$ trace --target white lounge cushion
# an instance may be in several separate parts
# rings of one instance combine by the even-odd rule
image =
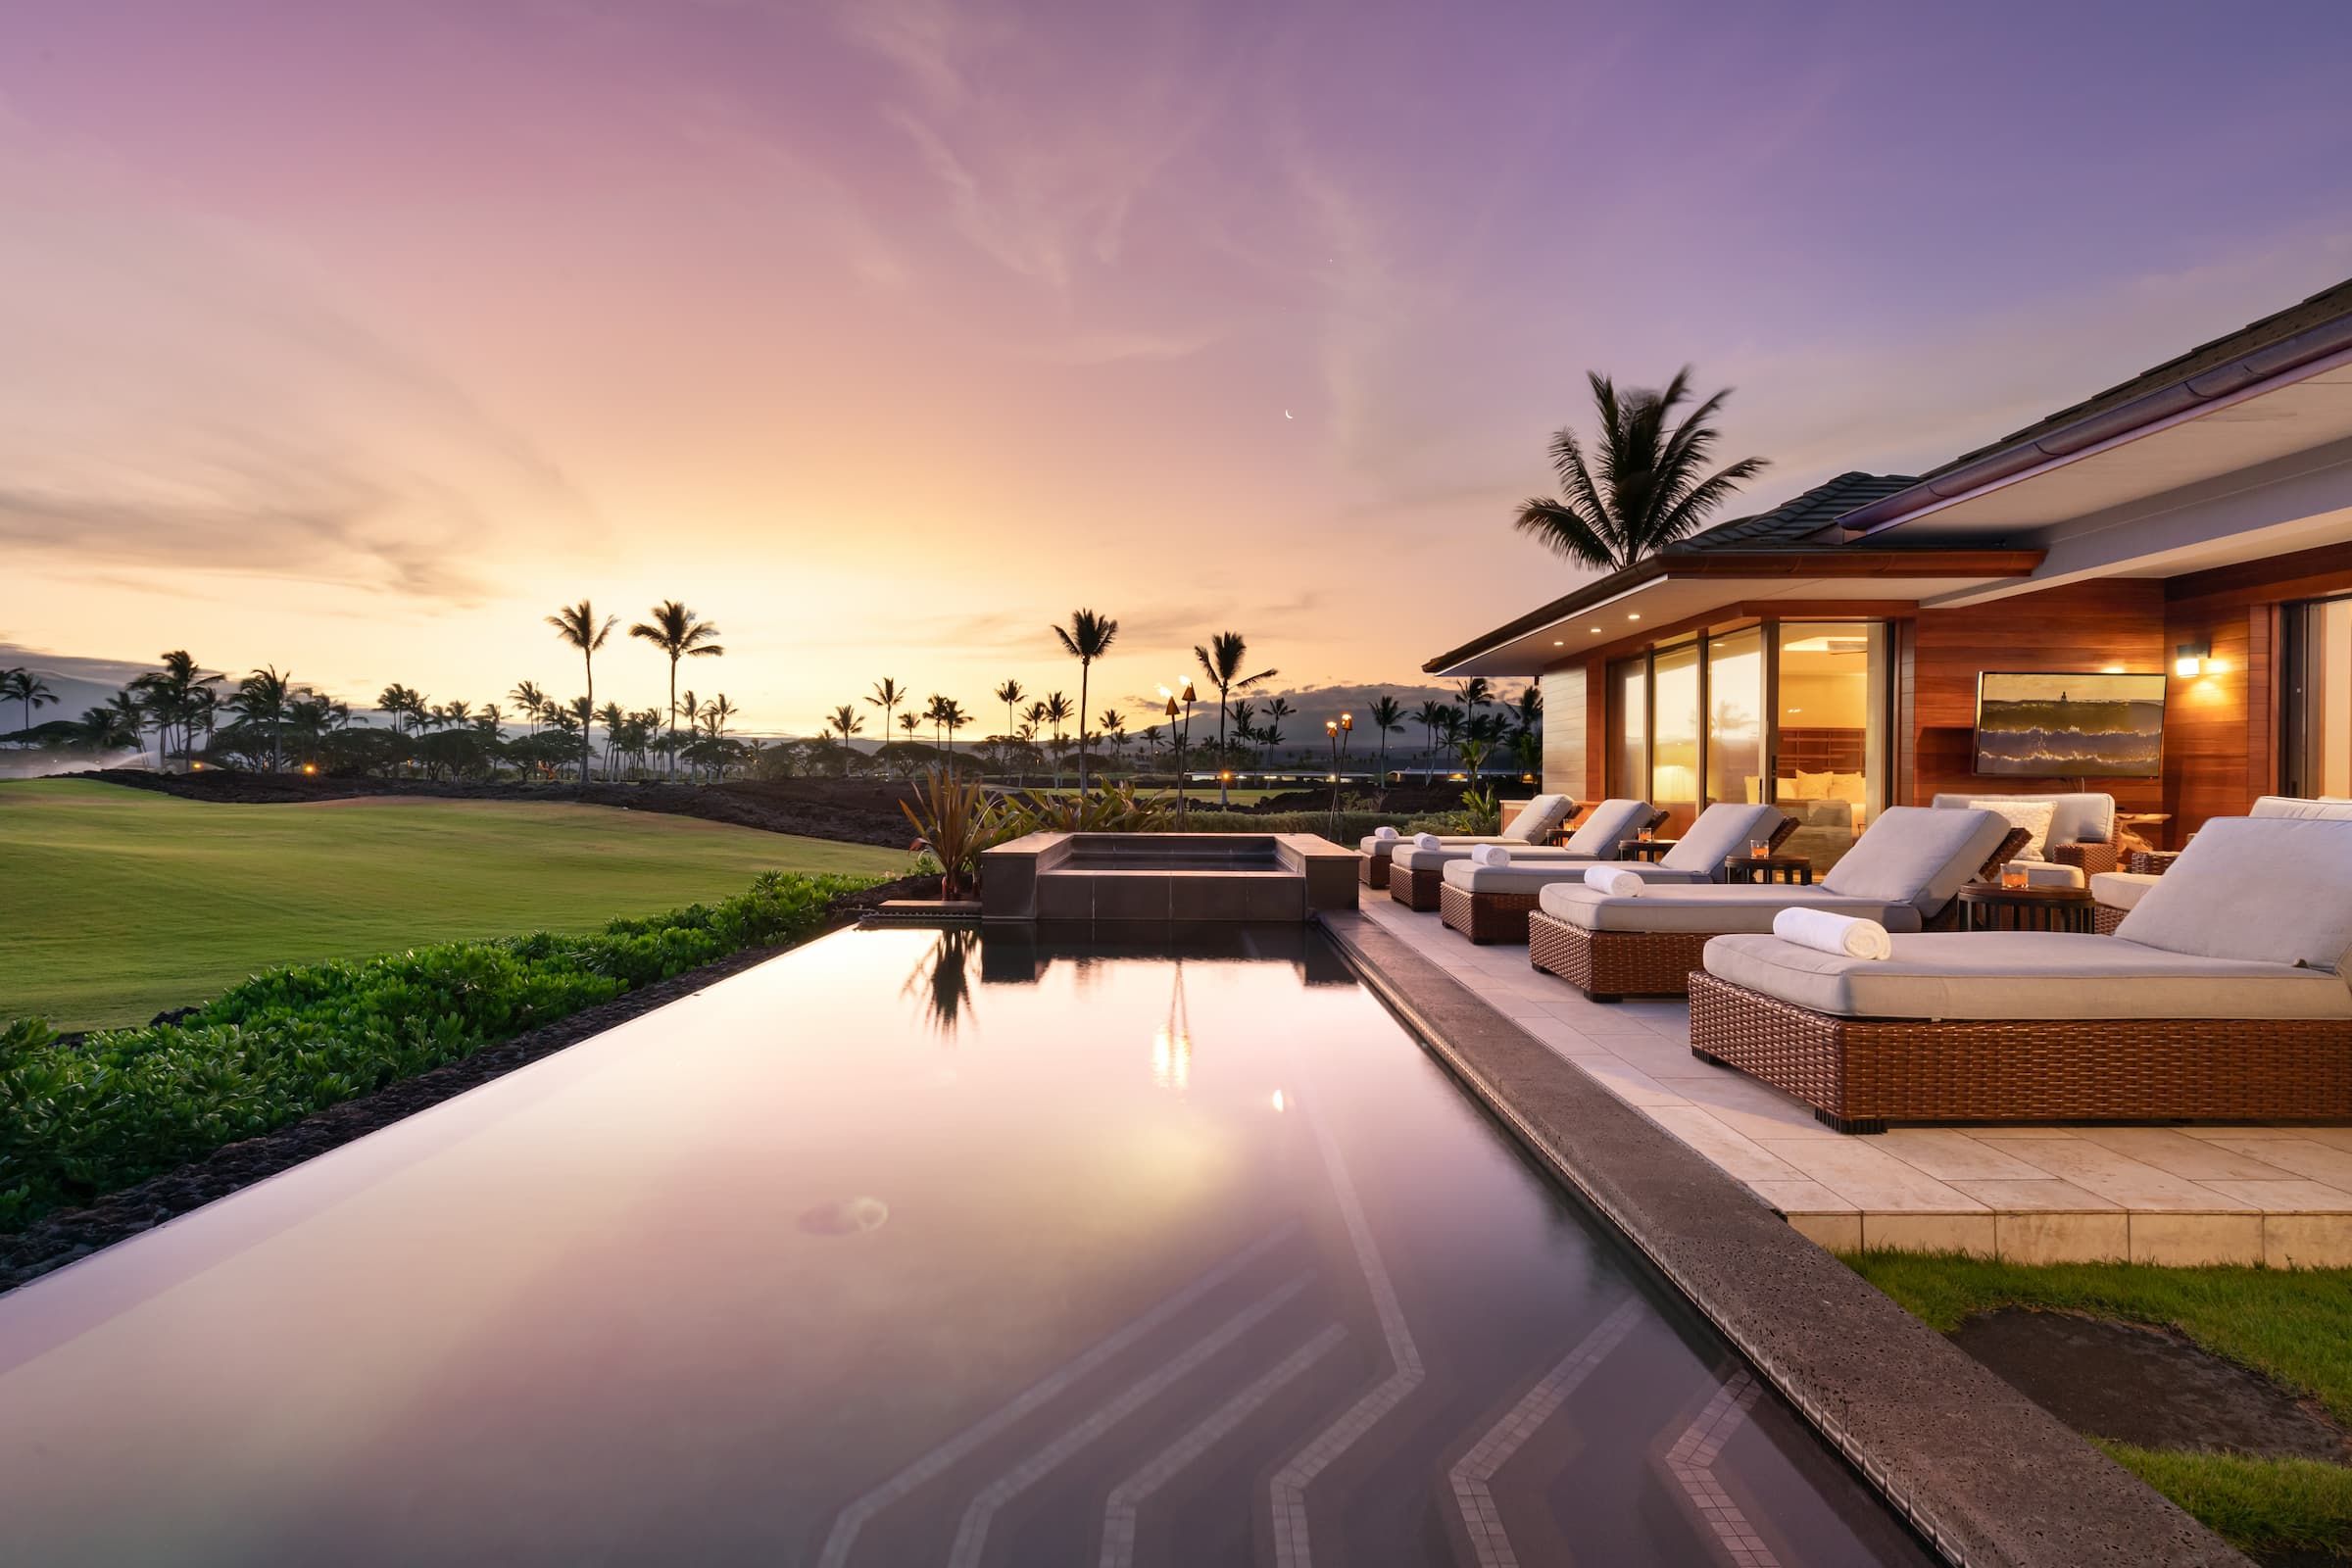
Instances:
[[[1748,805],[1724,802],[1707,807],[1658,863],[1669,870],[1696,873],[1700,879],[1712,879],[1730,857],[1745,855],[1751,840],[1769,840],[1787,818],[1778,808],[1768,805]]]
[[[2107,907],[2129,910],[2160,880],[2159,875],[2125,872],[2095,873],[2089,880],[2089,888],[2096,903]]]
[[[2282,964],[2190,956],[2113,938],[2075,933],[1983,932],[1896,935],[1887,960],[1863,960],[1827,954],[1771,936],[1732,935],[1708,942],[1703,955],[1708,974],[1812,1010],[1840,1016],[1930,1019],[2352,1018],[2352,993],[2328,974]]]
[[[2114,838],[2117,804],[2113,794],[2101,792],[2010,795],[2003,791],[2002,799],[2021,802],[2048,802],[2055,808],[2046,838],[2047,844],[2105,843]],[[1936,808],[1962,808],[1991,792],[1977,791],[1961,793],[1938,793],[1932,797],[1932,806]]]
[[[2283,817],[2329,820],[2352,820],[2352,802],[2327,798],[2316,799],[2265,796],[2255,802],[2249,812],[2253,817]]]
[[[1599,803],[1562,848],[1569,853],[1591,858],[1617,859],[1622,843],[1635,837],[1639,830],[1657,813],[1646,802],[1612,798]]]
[[[1923,916],[1910,902],[1840,898],[1822,886],[1699,884],[1651,890],[1635,899],[1611,899],[1578,881],[1562,880],[1541,888],[1540,908],[1556,918],[1593,931],[1709,933],[1769,932],[1779,910],[1798,906],[1826,908],[1843,914],[1877,920],[1893,932],[1919,931]]]
[[[2037,860],[2014,858],[2005,863],[2003,870],[2021,870],[2026,874],[2029,887],[2082,888],[2085,882],[2084,874],[2080,867]]]
[[[1587,867],[1601,862],[1580,859],[1536,858],[1517,855],[1506,863],[1481,865],[1466,859],[1446,863],[1442,874],[1445,884],[1472,893],[1535,894],[1554,882],[1581,880]]]
[[[1995,812],[1972,809],[1892,807],[1885,809],[1824,878],[1821,886],[1834,895],[1869,901],[1911,903],[1922,916],[1937,912],[1966,885],[2006,838],[2011,825]]]
[[[1415,846],[1406,840],[1391,857],[1393,867],[1410,870],[1436,868],[1468,861],[1473,849],[1484,846],[1507,848],[1514,862],[1526,864],[1541,863],[1548,864],[1567,859],[1585,860],[1592,858],[1574,856],[1562,847],[1520,845],[1497,846],[1492,841],[1446,842],[1434,849]]]
[[[2120,924],[2117,938],[2179,954],[2277,963],[2298,963],[2343,976],[2352,964],[2352,821],[2290,817],[2241,817],[2210,820]]]
[[[1574,811],[1576,802],[1565,794],[1544,794],[1534,798],[1503,828],[1500,838],[1513,843],[1542,844]]]

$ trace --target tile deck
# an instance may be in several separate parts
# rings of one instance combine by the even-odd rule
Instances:
[[[1358,906],[1479,997],[1748,1188],[1822,1246],[1959,1250],[2030,1262],[2121,1258],[2157,1263],[2267,1262],[2276,1266],[2352,1266],[2352,1125],[1898,1127],[1881,1135],[1846,1137],[1822,1126],[1807,1106],[1739,1072],[1698,1062],[1688,1051],[1688,1004],[1665,1000],[1592,1004],[1566,982],[1532,968],[1524,946],[1473,946],[1431,913],[1414,913],[1381,893],[1365,893]]]

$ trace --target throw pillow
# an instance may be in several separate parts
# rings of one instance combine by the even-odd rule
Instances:
[[[2046,841],[2057,804],[2051,802],[2029,802],[2013,799],[1990,798],[1969,800],[1969,808],[1994,811],[2004,817],[2014,828],[2025,828],[2032,836],[2014,858],[2039,861],[2047,859]]]
[[[1832,774],[1825,772],[1813,773],[1798,768],[1795,773],[1795,780],[1792,798],[1799,801],[1813,801],[1827,799]]]

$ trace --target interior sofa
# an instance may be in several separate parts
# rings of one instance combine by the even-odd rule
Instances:
[[[1446,863],[1442,870],[1439,905],[1443,922],[1477,944],[1519,943],[1528,940],[1528,922],[1543,889],[1552,883],[1581,880],[1589,867],[1600,860],[1565,857],[1522,858],[1514,854],[1508,861],[1497,863],[1467,859]],[[1775,807],[1720,803],[1706,808],[1654,865],[1631,859],[1615,867],[1651,885],[1687,885],[1722,880],[1726,859],[1745,853],[1750,842],[1764,839],[1776,848],[1795,829],[1795,821]]]
[[[2162,874],[2111,870],[2090,875],[2089,888],[2094,900],[2094,929],[2101,935],[2115,935],[2126,917]],[[2328,798],[2312,799],[2267,796],[2259,798],[2250,808],[2250,816],[2352,821],[2352,801]]]
[[[2140,896],[2114,935],[2011,932],[1892,934],[1884,960],[1834,954],[1768,934],[1724,935],[1709,942],[1690,982],[1691,1051],[1702,1059],[1738,1068],[1793,1095],[1838,1131],[1875,1132],[1895,1121],[2022,1122],[2052,1120],[2342,1118],[2352,1114],[2352,819],[2278,815],[2211,820],[2162,878]]]
[[[2033,885],[2082,888],[2090,876],[2116,871],[2119,862],[2120,843],[2117,801],[2110,793],[2013,794],[1989,789],[1978,791],[1937,793],[1932,797],[1931,807],[1941,808],[1965,808],[1989,801],[2024,806],[2051,805],[2052,812],[2045,834],[2008,863],[2011,870],[2023,868]]]
[[[1514,858],[1593,860],[1616,858],[1623,842],[1664,821],[1666,814],[1640,801],[1609,799],[1597,804],[1562,846],[1513,842],[1506,846]],[[1441,841],[1433,845],[1402,839],[1392,855],[1388,889],[1393,900],[1418,911],[1435,911],[1440,907],[1443,871],[1447,864],[1468,860],[1479,840]]]
[[[1507,820],[1499,834],[1488,836],[1441,836],[1441,844],[1467,848],[1487,844],[1544,846],[1551,835],[1576,813],[1578,802],[1565,794],[1544,794],[1528,801]],[[1367,835],[1358,842],[1363,858],[1359,865],[1359,881],[1366,887],[1383,890],[1389,885],[1392,858],[1397,847],[1412,844],[1411,837]]]
[[[1769,933],[1780,910],[1802,906],[1878,920],[1891,930],[1914,932],[1955,919],[1958,890],[1972,880],[1992,875],[2029,836],[1993,811],[1888,807],[1818,885],[1702,885],[1646,889],[1634,898],[1608,894],[1579,882],[1544,887],[1528,929],[1531,964],[1568,980],[1595,1000],[1683,995],[1710,938],[1731,933]]]

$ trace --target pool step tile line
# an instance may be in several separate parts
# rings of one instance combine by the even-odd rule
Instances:
[[[1748,1188],[1809,1239],[1828,1249],[1949,1250],[2023,1262],[2127,1260],[2161,1264],[2262,1263],[2272,1266],[2352,1266],[2352,1126],[2118,1126],[2091,1124],[1898,1128],[1856,1138],[1824,1127],[1805,1105],[1744,1074],[1699,1061],[1688,1052],[1688,1005],[1671,1000],[1593,1004],[1565,981],[1531,967],[1524,947],[1474,947],[1431,913],[1417,913],[1388,899],[1363,899],[1358,911]]]

